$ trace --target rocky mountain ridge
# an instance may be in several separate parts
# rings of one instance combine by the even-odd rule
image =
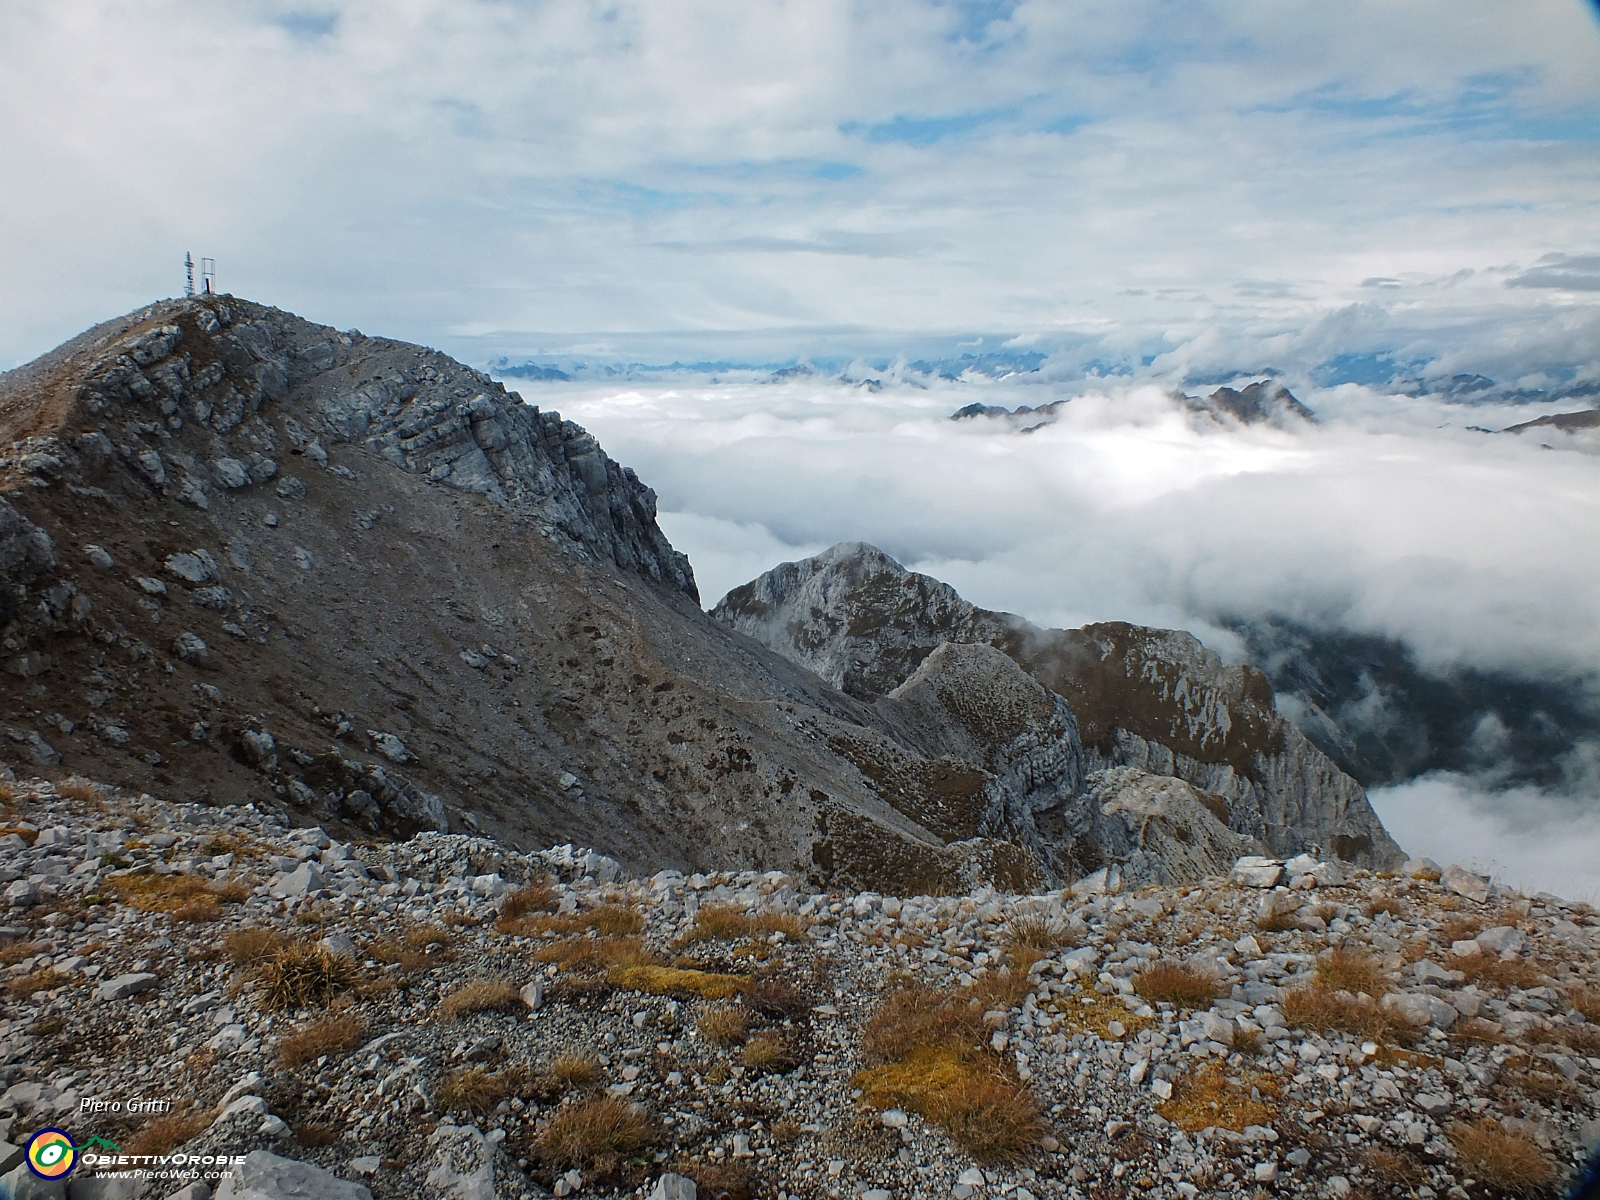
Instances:
[[[1070,706],[1081,731],[1085,771],[1124,766],[1179,779],[1213,798],[1227,827],[1287,854],[1315,844],[1346,860],[1386,866],[1402,857],[1359,787],[1276,711],[1270,682],[1256,669],[1225,664],[1189,634],[1111,623],[1074,630],[1042,630],[1012,615],[977,609],[945,584],[907,570],[873,547],[847,542],[805,561],[783,564],[725,597],[712,612],[717,619],[799,662],[845,692],[865,698],[892,694],[932,652],[947,643],[992,645]],[[1101,864],[1080,858],[1084,869]]]
[[[654,525],[654,494],[575,425],[521,403],[476,372],[427,349],[328,328],[231,297],[163,302],[98,328],[0,381],[0,524],[3,752],[22,768],[92,773],[167,799],[268,805],[353,835],[405,836],[420,829],[481,829],[513,845],[582,840],[634,864],[779,866],[822,882],[912,888],[931,878],[1016,885],[1080,873],[1040,821],[1089,786],[1073,714],[1003,656],[951,651],[898,699],[865,705],[700,612],[689,567]],[[1125,823],[1082,807],[1079,835],[1124,858],[1140,849]],[[960,703],[980,679],[1013,718],[999,725]],[[1133,870],[1166,877],[1150,840]],[[1226,829],[1201,822],[1202,842],[1234,850]]]

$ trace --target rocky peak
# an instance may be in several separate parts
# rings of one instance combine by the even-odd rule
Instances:
[[[1285,853],[1316,845],[1351,861],[1385,865],[1401,856],[1355,780],[1344,774],[1276,711],[1270,681],[1254,668],[1226,664],[1187,633],[1110,622],[1074,630],[1044,630],[1015,616],[977,609],[944,584],[906,569],[876,548],[847,542],[804,562],[785,564],[724,597],[712,616],[800,663],[849,692],[868,697],[893,693],[943,643],[986,643],[1006,655],[1068,705],[1082,740],[1085,770],[1122,765],[1182,780],[1223,802],[1227,827]]]

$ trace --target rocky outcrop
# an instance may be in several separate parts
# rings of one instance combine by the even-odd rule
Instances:
[[[91,416],[124,420],[127,440],[117,448],[158,487],[204,509],[212,491],[265,483],[279,474],[278,445],[259,419],[263,409],[294,393],[307,403],[307,414],[284,428],[287,453],[324,464],[327,443],[352,442],[372,448],[400,468],[534,517],[553,539],[575,541],[590,553],[696,596],[692,570],[656,526],[656,496],[632,471],[610,460],[591,435],[557,413],[542,413],[485,375],[423,347],[336,332],[274,309],[230,299],[226,303],[197,300],[156,305],[135,327],[88,362],[76,394]],[[277,488],[287,496],[297,486],[286,475]]]
[[[1186,633],[1110,623],[1073,630],[1043,630],[1014,616],[974,608],[944,583],[906,570],[876,548],[845,542],[809,560],[785,564],[728,594],[712,612],[717,619],[782,653],[849,693],[867,698],[890,694],[944,643],[986,643],[1004,652],[1043,686],[1065,700],[1079,727],[1086,771],[1122,765],[1182,780],[1226,805],[1226,827],[1283,854],[1314,846],[1347,860],[1376,866],[1397,863],[1402,857],[1355,781],[1342,772],[1276,711],[1270,682],[1255,669],[1227,664]]]

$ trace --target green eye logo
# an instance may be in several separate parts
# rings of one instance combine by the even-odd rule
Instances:
[[[36,1133],[29,1142],[27,1148],[27,1162],[34,1175],[47,1180],[63,1179],[71,1173],[77,1164],[77,1149],[70,1136],[63,1129],[47,1128]]]

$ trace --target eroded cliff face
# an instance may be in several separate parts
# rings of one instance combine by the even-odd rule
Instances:
[[[788,656],[847,692],[864,697],[892,694],[941,644],[983,643],[996,647],[1067,704],[1079,727],[1085,772],[1123,766],[1182,780],[1216,801],[1228,829],[1284,854],[1314,847],[1364,865],[1387,866],[1400,861],[1401,853],[1373,812],[1360,785],[1343,773],[1275,710],[1270,682],[1258,670],[1224,663],[1189,634],[1109,622],[1073,630],[1044,630],[1011,615],[976,609],[945,584],[906,570],[878,549],[847,542],[804,562],[785,564],[725,596],[712,613],[718,620]],[[1072,852],[1082,864],[1088,848]]]

